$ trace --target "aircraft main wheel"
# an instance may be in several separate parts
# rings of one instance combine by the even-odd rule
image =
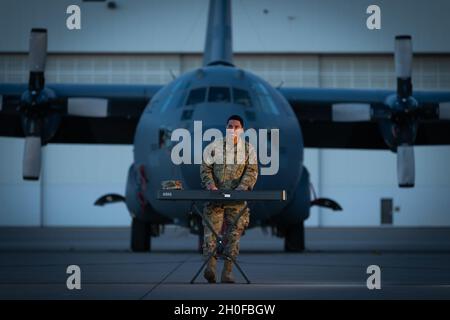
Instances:
[[[292,225],[287,227],[285,233],[284,247],[286,252],[303,252],[305,249],[304,225],[304,223],[303,222],[301,223],[296,225]]]
[[[151,237],[150,228],[149,224],[140,220],[133,218],[131,228],[131,250],[134,252],[147,252],[151,250]]]

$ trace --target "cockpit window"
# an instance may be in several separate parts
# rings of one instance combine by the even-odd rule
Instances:
[[[235,104],[240,104],[248,107],[252,105],[251,103],[251,99],[249,94],[248,91],[240,89],[234,88],[233,89],[233,100]]]
[[[198,88],[190,91],[186,104],[187,105],[195,105],[193,104],[203,103],[205,100],[206,92],[206,88]]]
[[[186,105],[193,105],[205,102],[206,94],[208,97],[208,102],[222,102],[231,103],[232,100],[233,103],[243,105],[248,107],[252,105],[252,101],[249,93],[247,90],[235,88],[231,88],[233,96],[231,96],[230,87],[213,87],[207,88],[204,87],[191,90],[186,101]]]
[[[210,87],[209,90],[208,98],[208,102],[231,102],[230,91],[231,90],[227,87]]]
[[[183,83],[185,81],[179,80],[177,81],[176,81],[167,88],[168,91],[169,89],[169,93],[162,99],[165,99],[164,102],[161,107],[160,112],[163,113],[167,109],[169,105],[173,105],[174,99],[176,96],[180,96],[178,93],[178,91]]]
[[[261,107],[263,111],[264,112],[270,114],[279,115],[279,111],[270,93],[266,87],[262,84],[261,83],[257,83],[255,87],[255,90]]]

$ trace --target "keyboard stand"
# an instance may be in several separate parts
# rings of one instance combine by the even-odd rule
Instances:
[[[261,190],[249,192],[232,190],[228,191],[185,190],[171,189],[164,189],[157,192],[157,200],[187,201],[191,201],[192,203],[190,214],[197,214],[203,221],[207,228],[209,228],[216,238],[216,247],[214,251],[210,253],[198,271],[192,279],[190,283],[193,284],[200,273],[213,256],[217,254],[230,261],[235,265],[246,281],[249,285],[251,283],[246,275],[235,259],[225,253],[224,250],[223,235],[220,235],[214,230],[208,217],[204,216],[197,206],[196,201],[243,201],[287,201],[287,194],[285,190]],[[247,207],[246,205],[238,214],[232,224],[234,226],[239,220]]]
[[[241,268],[236,260],[224,252],[223,235],[220,235],[214,230],[208,217],[203,214],[198,208],[194,200],[192,204],[192,209],[193,207],[195,213],[199,215],[206,225],[211,231],[214,235],[216,239],[216,246],[213,252],[210,253],[195,275],[190,282],[192,285],[196,279],[212,257],[217,253],[225,258],[224,259],[231,261],[237,268],[248,284],[251,283],[245,273]],[[238,214],[234,221],[232,225],[235,225],[239,220],[247,208],[245,205]],[[225,224],[225,217],[223,222]]]

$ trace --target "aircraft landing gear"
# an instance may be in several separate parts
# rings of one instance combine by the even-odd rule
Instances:
[[[147,252],[151,251],[151,225],[143,221],[133,218],[131,228],[131,250],[134,252]]]
[[[291,225],[286,227],[284,231],[284,248],[286,252],[304,252],[305,248],[304,222],[303,221],[299,224]]]

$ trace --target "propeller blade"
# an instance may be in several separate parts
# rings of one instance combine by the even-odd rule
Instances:
[[[45,68],[46,59],[47,51],[47,29],[32,29],[31,31],[29,45],[29,72],[44,72]]]
[[[342,211],[342,208],[340,204],[333,200],[328,198],[317,198],[313,200],[312,200],[310,204],[311,208],[313,206],[317,206],[321,207],[328,208],[334,211]]]
[[[371,104],[355,103],[339,103],[332,105],[332,120],[336,122],[350,122],[371,121]]]
[[[397,147],[397,169],[398,181],[399,187],[404,188],[409,188],[414,187],[415,181],[415,166],[414,147],[411,145],[402,145]]]
[[[69,98],[67,104],[67,111],[69,115],[85,117],[108,117],[108,99],[98,98]]]
[[[29,90],[32,92],[37,92],[41,91],[44,87],[45,83],[44,73],[47,53],[47,29],[32,29],[30,36],[29,49]]]
[[[41,137],[31,136],[27,136],[25,139],[25,143],[23,159],[23,179],[28,180],[38,180],[40,172],[41,164]]]
[[[411,79],[412,71],[412,61],[413,57],[412,46],[412,41],[411,36],[407,35],[400,36],[396,36],[395,41],[395,71],[397,79],[397,93],[401,98],[406,98],[412,95],[412,83]]]
[[[412,51],[412,41],[411,36],[407,35],[401,36],[396,36],[395,41],[395,70],[397,78],[406,79],[411,78],[412,72],[412,60],[413,56]]]
[[[106,204],[110,204],[120,202],[125,202],[126,200],[124,196],[117,194],[107,194],[102,196],[95,201],[94,205],[99,206],[103,206]]]
[[[439,103],[439,118],[442,120],[450,120],[450,102],[442,102],[444,103]]]

